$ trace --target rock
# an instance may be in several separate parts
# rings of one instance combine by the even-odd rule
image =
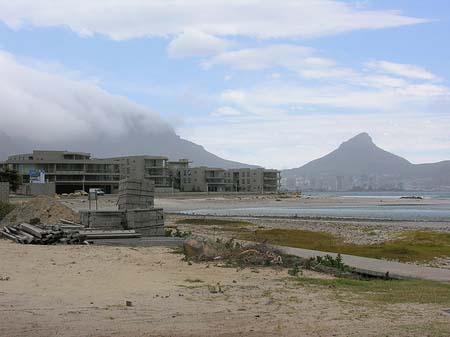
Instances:
[[[193,258],[191,257],[196,257],[200,256],[203,252],[203,244],[197,240],[193,239],[187,239],[189,240],[185,240],[183,246],[184,250],[184,254],[188,257]]]
[[[209,258],[207,259],[213,258],[219,255],[218,249],[211,243],[207,242],[200,241],[195,239],[189,239],[184,242],[183,246],[185,255],[189,258],[197,258],[195,259]]]

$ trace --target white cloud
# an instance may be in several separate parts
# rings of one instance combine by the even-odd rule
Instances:
[[[0,19],[12,28],[17,29],[26,25],[43,26],[65,26],[82,35],[87,36],[99,33],[118,40],[148,36],[158,36],[162,37],[178,35],[189,29],[216,36],[249,36],[263,39],[272,38],[308,38],[329,35],[334,35],[360,29],[378,29],[423,23],[428,20],[402,15],[399,11],[379,10],[368,10],[363,7],[341,1],[325,0],[301,0],[297,1],[287,0],[272,1],[256,0],[249,1],[231,0],[192,0],[188,1],[170,0],[100,0],[96,1],[86,0],[61,0],[56,2],[52,0],[16,0],[0,2]]]
[[[202,64],[206,69],[218,65],[225,65],[235,69],[253,71],[282,68],[297,74],[300,78],[294,78],[290,76],[281,82],[277,77],[266,76],[266,80],[260,81],[257,85],[247,88],[234,88],[223,91],[221,95],[222,102],[238,106],[242,109],[259,114],[266,114],[275,109],[308,106],[325,106],[335,108],[345,108],[393,111],[400,109],[412,108],[417,111],[433,104],[450,104],[450,88],[440,83],[436,83],[437,76],[425,71],[420,66],[399,64],[385,61],[373,61],[365,64],[362,70],[343,67],[339,65],[332,59],[315,56],[317,52],[313,49],[295,45],[284,44],[253,48],[249,48],[221,53]],[[306,85],[302,78],[309,79]]]
[[[330,59],[315,56],[316,52],[314,49],[302,46],[287,44],[280,44],[256,48],[249,48],[225,52],[221,53],[202,63],[203,69],[209,69],[214,66],[221,65],[228,66],[234,69],[241,70],[256,71],[278,67],[285,68],[296,73],[305,78],[314,79],[341,77],[349,77],[354,76],[353,70],[346,68],[338,67],[334,61]]]
[[[425,117],[422,113],[380,113],[376,114],[366,113],[355,114],[347,113],[327,113],[325,109],[322,113],[314,113],[294,115],[285,113],[271,116],[256,117],[244,116],[238,119],[234,116],[225,116],[214,124],[209,120],[205,121],[196,119],[191,120],[183,127],[178,130],[181,136],[201,144],[207,144],[207,149],[220,156],[253,163],[268,167],[281,168],[287,168],[298,167],[333,150],[342,142],[363,131],[369,132],[377,144],[387,150],[403,156],[412,161],[418,163],[448,159],[448,154],[450,150],[450,136],[448,132],[450,125],[450,114],[436,114]]]
[[[210,114],[212,116],[237,116],[241,115],[241,112],[238,110],[234,108],[227,106],[223,106],[221,107],[220,107],[215,111]]]
[[[427,80],[436,81],[440,81],[439,77],[427,71],[423,68],[415,65],[395,63],[381,60],[373,61],[366,63],[367,67],[378,72],[395,75],[408,78],[415,79]]]
[[[257,114],[266,111],[268,107],[312,106],[359,109],[364,111],[368,109],[376,111],[394,111],[400,109],[412,108],[417,111],[438,102],[450,103],[450,91],[448,87],[431,84],[406,84],[401,87],[364,88],[341,84],[306,87],[296,83],[291,84],[261,85],[253,88],[245,89],[227,90],[222,93],[221,98],[223,102],[235,105]]]
[[[167,48],[169,57],[176,58],[180,58],[198,56],[204,57],[214,55],[218,53],[223,52],[232,47],[233,43],[232,42],[195,30],[189,29],[182,33],[169,43],[168,48]]]
[[[26,137],[31,140],[56,142],[71,139],[85,139],[102,137],[107,138],[116,138],[137,130],[147,129],[156,132],[170,131],[170,126],[155,113],[130,101],[126,98],[112,95],[90,83],[67,79],[57,74],[52,74],[31,68],[21,64],[10,54],[0,51],[0,105],[1,129],[6,132],[12,137]]]

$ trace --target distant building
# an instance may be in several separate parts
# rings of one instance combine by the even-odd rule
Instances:
[[[231,169],[227,170],[218,168],[198,167],[193,168],[184,168],[179,170],[180,174],[180,190],[187,192],[237,192],[268,193],[279,191],[280,177],[280,172],[276,170],[265,169],[261,168],[252,169],[248,168],[240,169]]]
[[[171,187],[169,168],[168,163],[168,158],[163,156],[126,156],[122,157],[109,158],[107,159],[119,166],[120,174],[121,179],[131,178],[136,179],[144,179],[153,180],[155,184],[155,188],[167,188]]]
[[[87,191],[91,188],[101,188],[107,193],[117,193],[119,181],[128,178],[152,180],[155,184],[155,190],[161,192],[183,191],[188,192],[240,192],[263,193],[278,192],[280,182],[280,171],[260,168],[252,169],[233,169],[227,170],[219,168],[201,167],[191,168],[189,159],[181,159],[177,161],[169,161],[167,157],[161,156],[126,156],[100,159],[91,157],[90,153],[61,151],[35,151],[30,154],[22,154],[10,156],[7,161],[0,163],[0,167],[7,167],[17,170],[21,176],[23,183],[30,183],[37,171],[44,175],[46,182],[54,182],[56,187],[56,193],[70,193],[76,190],[82,190]]]
[[[45,172],[45,178],[46,182],[54,182],[56,186],[56,193],[69,193],[75,190],[87,190],[90,188],[101,188],[107,193],[115,193],[118,188],[118,183],[120,179],[120,168],[118,164],[110,160],[91,158],[90,153],[61,151],[39,151],[35,150],[30,154],[19,154],[8,157],[8,160],[0,164],[3,168],[8,167],[18,171],[22,179],[23,183],[30,183],[30,174],[37,170]]]

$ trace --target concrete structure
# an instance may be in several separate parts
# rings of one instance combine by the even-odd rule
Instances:
[[[0,182],[0,202],[7,203],[9,203],[9,183],[7,182]]]
[[[30,183],[30,170],[43,170],[45,173],[45,178],[46,182],[55,183],[55,188],[57,193],[69,193],[75,190],[83,190],[87,191],[91,188],[102,188],[107,193],[114,193],[117,191],[120,178],[120,169],[118,164],[110,160],[91,158],[90,153],[61,151],[34,151],[30,154],[23,154],[10,156],[6,162],[0,164],[0,167],[8,167],[18,171],[21,176],[23,183]]]
[[[154,207],[154,190],[155,190],[153,181],[142,179],[143,180],[131,179],[120,180],[119,189],[118,207],[120,211],[121,210],[146,209]]]
[[[150,208],[148,209],[135,209],[126,211],[126,225],[127,229],[132,229],[139,233],[143,236],[165,236],[164,220],[164,216],[163,209],[159,208]]]
[[[179,170],[180,184],[180,191],[189,192],[238,192],[261,193],[271,193],[279,191],[280,176],[280,172],[276,170],[272,170],[260,168],[252,169],[248,168],[242,169],[232,169],[228,170],[217,168],[197,167],[195,168],[184,168]]]
[[[80,223],[88,228],[92,228],[104,230],[109,230],[126,229],[126,213],[122,211],[80,211]]]
[[[81,211],[80,214],[81,223],[87,227],[106,230],[132,229],[144,236],[162,236],[165,234],[163,209],[157,208],[153,208],[154,202],[154,186],[153,182],[145,179],[129,179],[120,180],[119,189],[119,194],[118,211]]]
[[[31,196],[44,195],[52,197],[55,195],[56,191],[56,183],[54,182],[48,182],[46,183],[32,183],[22,184],[19,188],[17,192],[18,193]]]

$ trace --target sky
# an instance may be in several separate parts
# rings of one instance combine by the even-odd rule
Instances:
[[[342,142],[361,132],[368,132],[379,146],[417,163],[431,162],[450,159],[450,46],[448,39],[450,28],[450,2],[446,0],[363,1],[295,0],[266,1],[262,0],[100,0],[95,2],[86,0],[0,0],[0,128],[14,138],[24,133],[36,140],[59,138],[99,129],[111,134],[124,132],[137,122],[151,129],[172,128],[182,137],[202,145],[209,151],[227,159],[279,169],[298,167],[333,150]]]

